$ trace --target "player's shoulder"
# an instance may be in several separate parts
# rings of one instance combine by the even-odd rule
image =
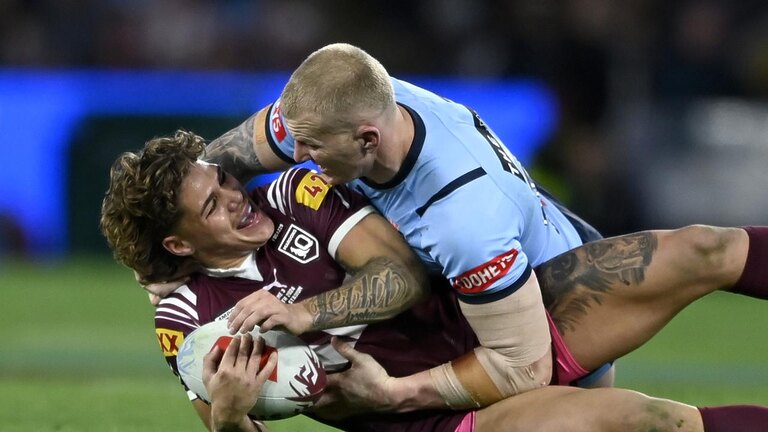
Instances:
[[[162,330],[169,335],[180,335],[188,333],[194,330],[200,326],[200,319],[198,311],[198,299],[197,292],[190,288],[190,284],[184,284],[160,301],[155,310],[155,317],[154,315],[156,330],[160,339]]]
[[[300,208],[309,208],[313,210],[318,210],[328,197],[330,192],[333,187],[324,180],[320,174],[313,170],[303,167],[290,168],[283,173],[268,186],[266,193],[266,198],[270,206],[286,214]]]

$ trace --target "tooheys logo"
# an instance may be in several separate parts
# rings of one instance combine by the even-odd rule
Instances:
[[[271,127],[276,139],[280,141],[284,140],[287,134],[286,130],[283,124],[281,116],[281,111],[278,100],[274,105],[272,113],[270,117],[270,121]]]
[[[157,338],[164,356],[168,357],[177,355],[179,348],[184,340],[183,333],[178,331],[162,328],[156,328],[156,332]]]
[[[485,290],[509,272],[519,252],[515,248],[457,276],[453,281],[453,285],[455,289],[464,294],[474,294]]]

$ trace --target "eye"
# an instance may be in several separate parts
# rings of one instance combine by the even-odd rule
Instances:
[[[320,148],[320,146],[319,145],[315,143],[302,140],[298,141],[297,139],[296,144],[306,147],[312,150],[316,150]]]
[[[210,217],[216,210],[218,201],[217,196],[216,198],[215,196],[211,199],[210,210],[206,216],[206,218]]]

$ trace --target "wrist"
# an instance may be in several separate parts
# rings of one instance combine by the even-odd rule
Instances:
[[[311,301],[314,299],[307,299],[307,300],[288,305],[288,307],[292,309],[292,315],[299,318],[297,320],[299,323],[300,327],[295,334],[299,335],[311,331],[316,331],[323,330],[330,327],[328,323],[322,319],[319,312],[313,312],[313,310],[317,311],[317,307],[312,307]]]
[[[248,416],[230,409],[219,409],[214,405],[211,410],[211,428],[213,432],[234,432],[253,431],[257,430]]]
[[[389,405],[386,409],[387,411],[400,413],[426,409],[446,409],[447,407],[443,399],[434,386],[428,370],[407,377],[399,378],[391,378],[387,385],[389,398],[388,397]]]

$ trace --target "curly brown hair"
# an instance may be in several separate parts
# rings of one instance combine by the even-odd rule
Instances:
[[[191,166],[205,151],[204,139],[188,131],[179,130],[171,137],[159,137],[148,141],[143,149],[137,153],[128,152],[120,155],[113,164],[110,173],[110,184],[102,203],[100,227],[112,250],[117,261],[133,269],[147,282],[158,282],[172,279],[184,273],[184,269],[190,268],[192,258],[173,255],[162,246],[162,240],[172,232],[182,215],[179,203],[181,184]]]

